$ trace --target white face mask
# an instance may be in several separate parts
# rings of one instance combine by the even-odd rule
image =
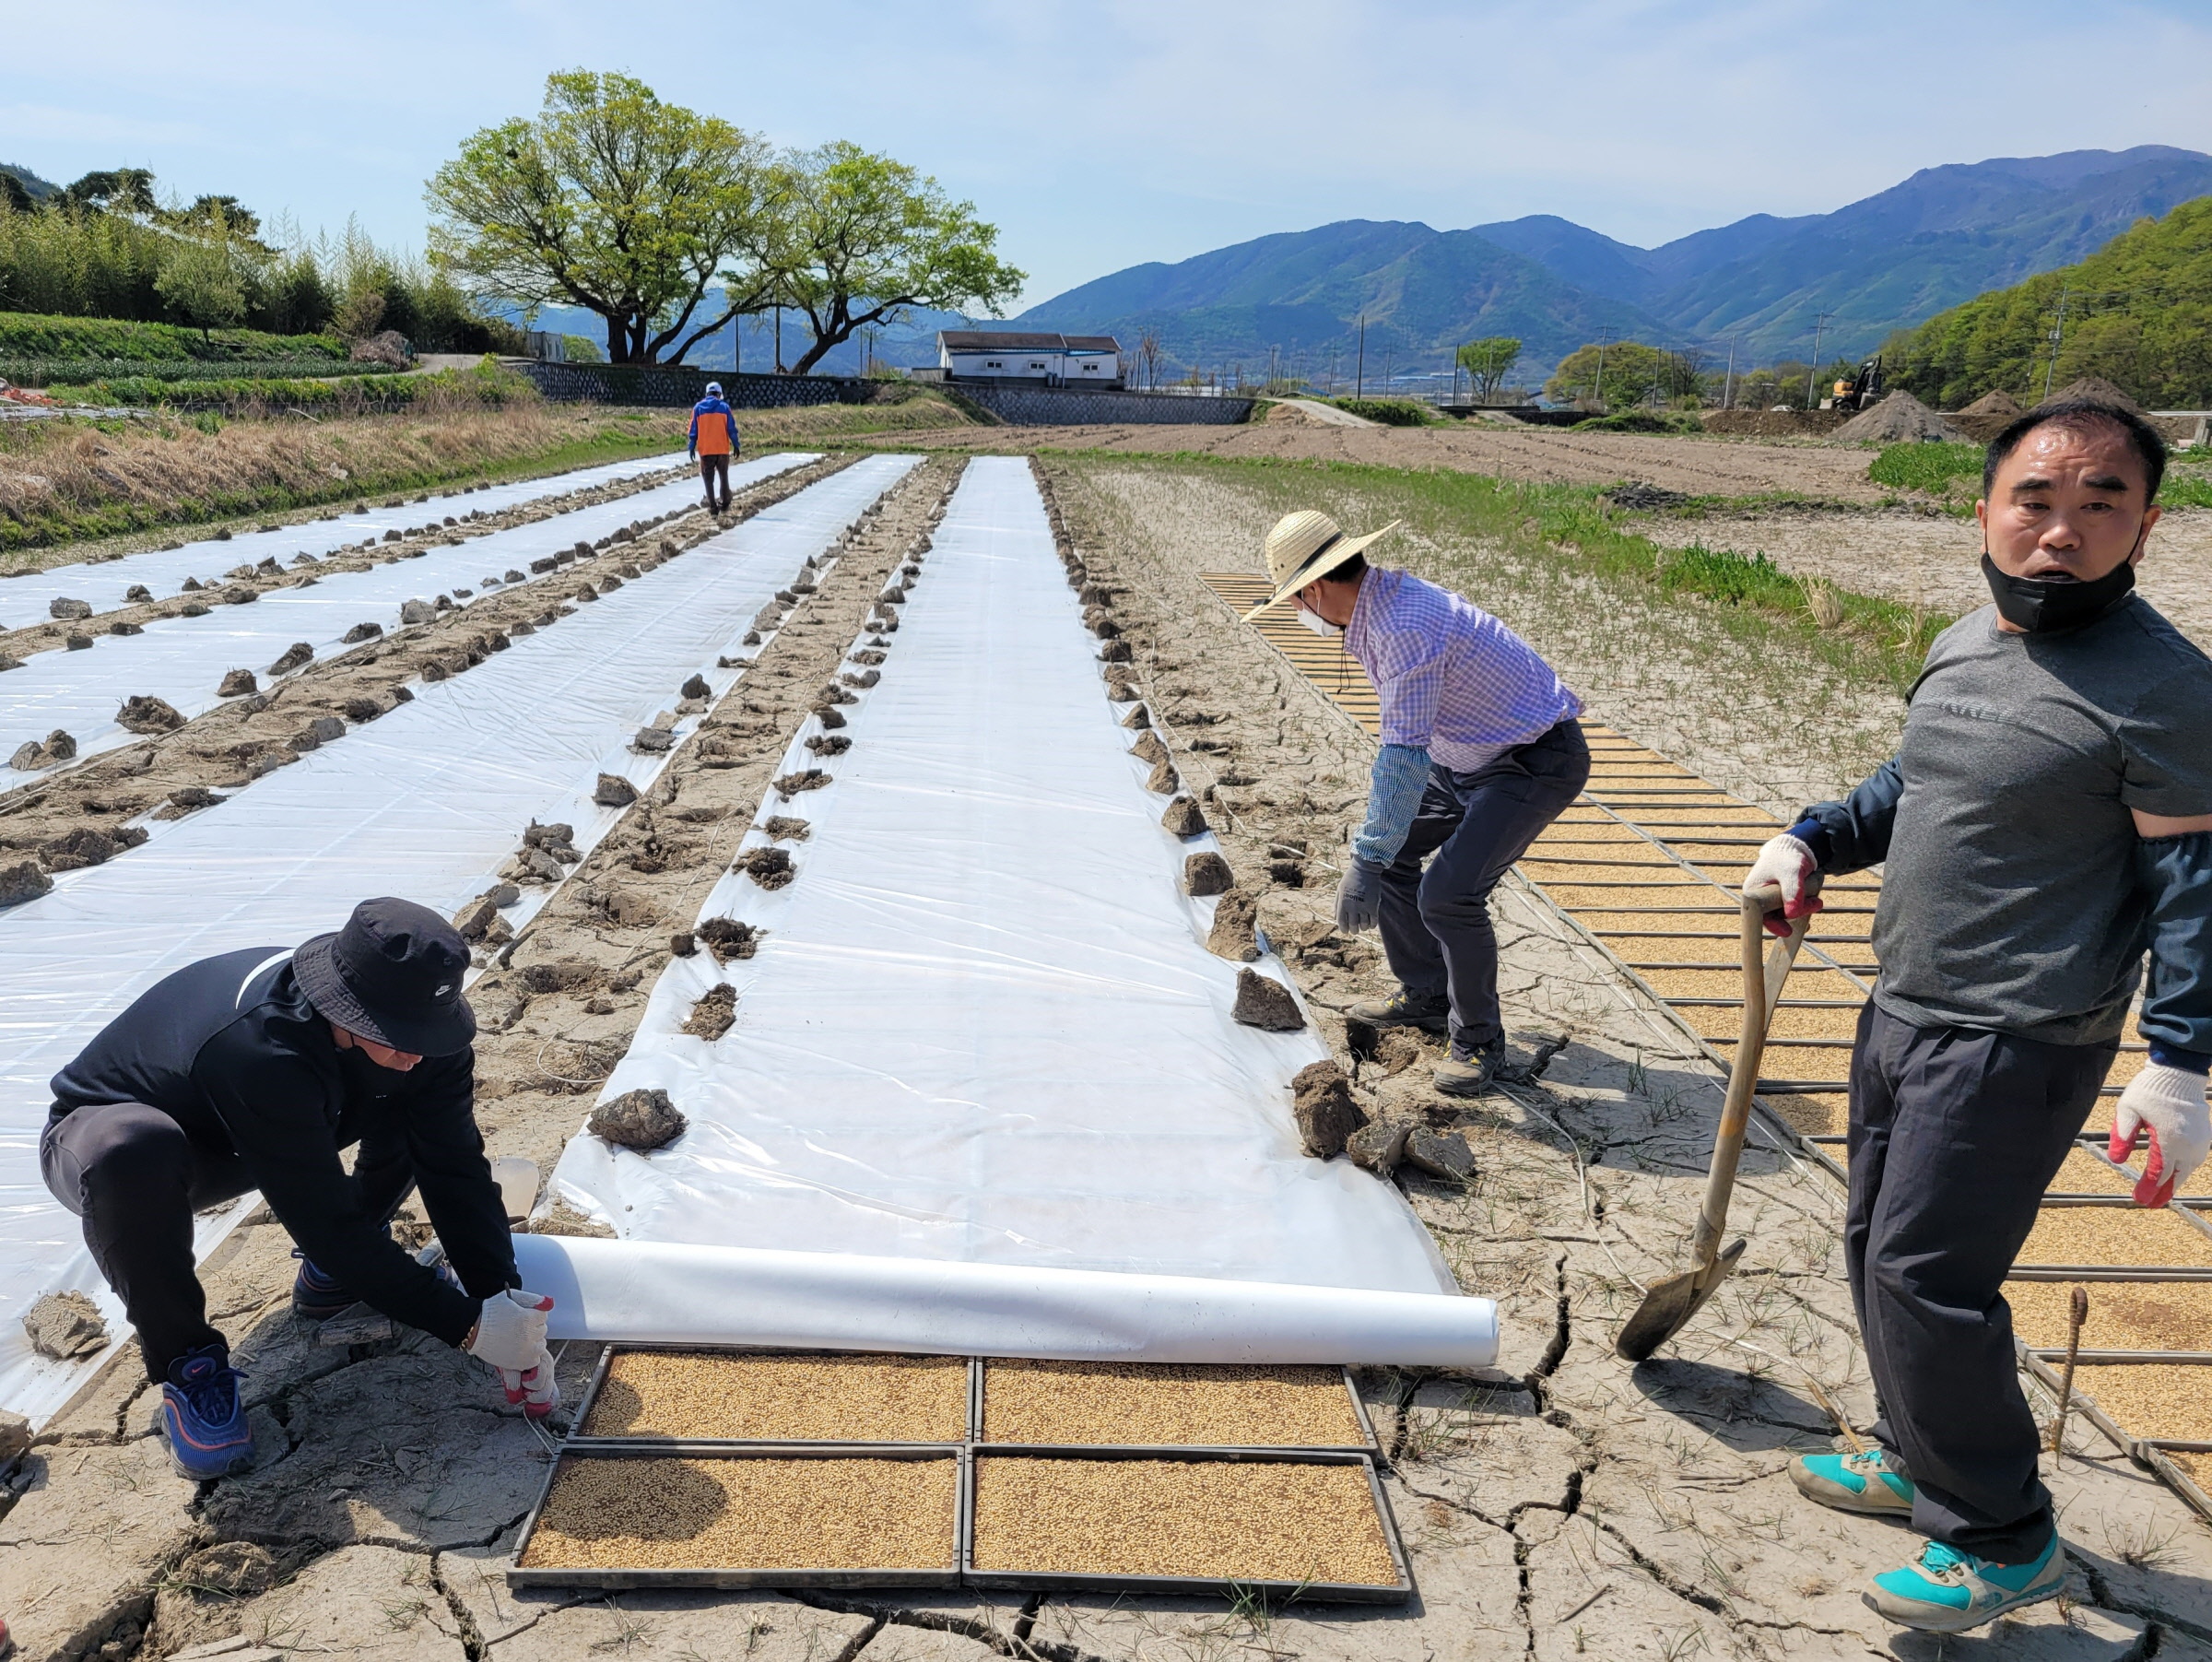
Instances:
[[[1343,628],[1331,622],[1310,610],[1301,604],[1296,607],[1299,621],[1314,633],[1325,639],[1335,639],[1344,635]]]

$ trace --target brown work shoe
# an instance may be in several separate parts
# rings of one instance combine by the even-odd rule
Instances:
[[[1450,1018],[1449,997],[1447,994],[1416,995],[1401,989],[1388,999],[1361,1002],[1347,1008],[1347,1018],[1376,1027],[1408,1026],[1441,1034],[1448,1030]]]

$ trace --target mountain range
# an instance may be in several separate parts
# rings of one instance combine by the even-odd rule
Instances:
[[[1177,262],[1139,264],[1068,290],[1027,310],[1005,326],[1116,335],[1126,344],[1157,331],[1171,372],[1241,364],[1248,379],[1265,371],[1272,353],[1307,373],[1350,373],[1359,319],[1367,319],[1367,377],[1376,381],[1386,359],[1399,369],[1444,365],[1456,344],[1483,335],[1517,335],[1526,342],[1519,379],[1539,383],[1559,358],[1604,332],[1662,346],[1700,347],[1716,361],[1734,344],[1740,368],[1809,355],[1818,322],[1823,360],[1871,352],[1889,335],[1985,291],[2082,258],[2138,220],[2212,192],[2212,155],[2158,145],[1936,166],[1831,213],[1785,218],[1759,214],[1646,250],[1548,214],[1440,232],[1422,222],[1350,220],[1253,240]]]

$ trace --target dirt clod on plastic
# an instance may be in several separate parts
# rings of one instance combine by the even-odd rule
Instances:
[[[233,668],[227,672],[218,686],[218,696],[226,699],[252,694],[258,690],[257,678],[252,671],[244,668]]]
[[[1154,765],[1146,784],[1146,788],[1154,794],[1171,795],[1180,789],[1180,779],[1171,762],[1164,757]]]
[[[802,819],[786,816],[771,816],[763,822],[762,830],[772,841],[806,841],[810,833],[809,822]]]
[[[1121,725],[1128,729],[1146,729],[1150,727],[1151,722],[1147,706],[1139,702],[1134,704],[1127,715],[1123,718]]]
[[[45,1294],[23,1315],[23,1328],[36,1352],[53,1360],[68,1361],[92,1355],[106,1346],[110,1338],[99,1308],[83,1292],[73,1290]]]
[[[753,849],[740,855],[733,864],[733,868],[744,871],[764,890],[774,890],[788,885],[796,877],[792,856],[787,849],[773,844]]]
[[[842,754],[852,747],[852,737],[841,734],[833,735],[827,734],[811,737],[806,741],[807,748],[818,756],[831,757]]]
[[[1184,892],[1194,898],[1206,898],[1225,894],[1235,887],[1234,872],[1218,852],[1206,851],[1187,855],[1182,882]]]
[[[1216,909],[1206,942],[1207,951],[1232,961],[1251,962],[1260,956],[1256,935],[1256,902],[1250,894],[1232,889],[1222,896]]]
[[[1305,1154],[1326,1161],[1343,1153],[1348,1138],[1366,1123],[1366,1116],[1352,1097],[1348,1079],[1335,1062],[1327,1059],[1309,1064],[1295,1075],[1291,1083],[1294,1114]]]
[[[1162,817],[1161,826],[1171,834],[1185,838],[1202,834],[1209,828],[1196,800],[1187,796],[1179,796],[1170,803]]]
[[[718,1040],[735,1024],[736,991],[729,983],[717,983],[695,1002],[681,1029],[684,1033],[711,1042]]]
[[[609,1142],[641,1152],[656,1150],[677,1139],[688,1128],[688,1120],[674,1105],[666,1091],[656,1087],[629,1090],[595,1108],[587,1122],[587,1130]]]
[[[1352,1162],[1380,1177],[1388,1179],[1403,1161],[1412,1127],[1404,1121],[1382,1119],[1371,1121],[1347,1137],[1346,1151]]]
[[[684,682],[680,690],[680,696],[688,699],[706,699],[712,696],[712,687],[701,675],[694,674]]]
[[[124,701],[115,719],[118,725],[134,734],[147,735],[172,732],[185,725],[186,718],[166,701],[151,695],[133,695]]]
[[[698,941],[707,946],[719,963],[754,957],[764,933],[754,925],[729,917],[712,917],[701,922],[695,933]]]
[[[629,780],[620,776],[605,773],[600,773],[592,798],[599,806],[618,807],[629,806],[638,799],[638,792]]]
[[[1306,1020],[1292,993],[1283,984],[1246,967],[1239,972],[1232,1019],[1239,1023],[1272,1031],[1293,1031],[1304,1029]]]
[[[1147,729],[1142,733],[1136,742],[1132,746],[1129,753],[1148,765],[1157,766],[1171,760],[1170,753],[1156,733]]]
[[[832,776],[819,768],[809,768],[780,776],[774,780],[772,788],[780,795],[787,798],[797,794],[821,788],[831,783]]]
[[[293,643],[268,666],[266,673],[276,677],[288,674],[312,661],[314,655],[314,649],[310,642],[299,642]]]

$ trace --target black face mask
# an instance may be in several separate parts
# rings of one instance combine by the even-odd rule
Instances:
[[[2001,572],[1985,550],[1980,564],[2000,616],[2007,622],[2030,633],[2055,633],[2079,628],[2103,616],[2136,586],[2134,563],[2126,560],[2100,578],[2089,581],[2037,579],[2012,576]]]

